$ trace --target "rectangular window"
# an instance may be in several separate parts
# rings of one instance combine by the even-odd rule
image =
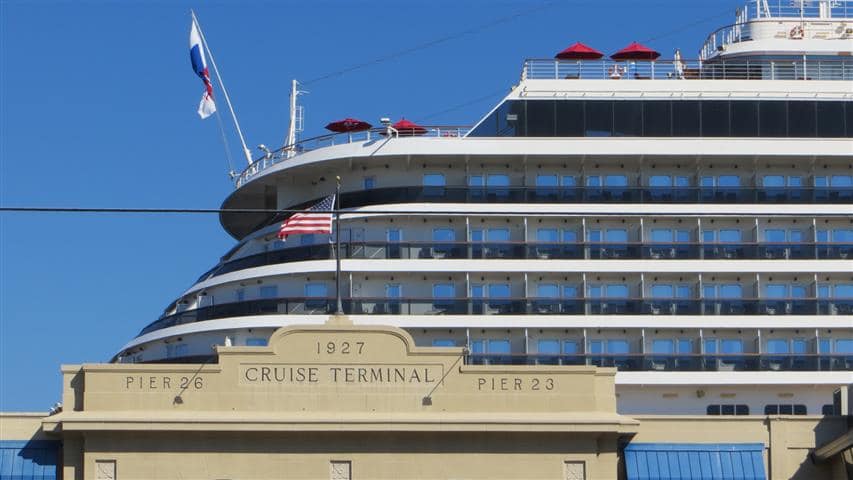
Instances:
[[[729,121],[729,101],[704,101],[701,106],[702,116],[702,135],[705,137],[726,137],[730,136]]]
[[[763,187],[778,188],[785,187],[785,177],[781,175],[765,175],[763,178]]]
[[[444,174],[436,173],[428,173],[423,175],[423,186],[441,187],[446,185],[445,180]]]
[[[607,284],[606,287],[606,298],[628,298],[629,291],[627,285],[623,284]]]
[[[606,175],[604,178],[604,185],[607,187],[625,187],[628,185],[628,181],[627,176],[623,175]]]
[[[743,101],[731,101],[730,105],[731,117],[731,137],[754,137],[758,136],[758,102],[745,100]]]
[[[537,175],[536,180],[536,187],[551,187],[555,188],[559,186],[558,179],[558,175],[553,175],[547,174],[549,175]]]
[[[328,297],[328,286],[324,283],[306,283],[304,287],[305,297]]]
[[[673,340],[665,339],[658,339],[652,341],[652,352],[656,354],[669,355],[674,354],[674,344]]]
[[[766,286],[765,293],[767,298],[774,299],[781,299],[788,298],[788,286],[784,284],[770,284]]]
[[[586,103],[585,114],[585,136],[590,137],[606,137],[612,135],[613,125],[613,101],[590,101]]]
[[[509,284],[488,284],[488,298],[493,299],[502,299],[510,297],[510,288]]]
[[[672,242],[673,238],[672,230],[668,229],[652,229],[651,232],[650,238],[652,242],[667,243]]]
[[[440,242],[451,242],[455,241],[455,230],[448,228],[437,228],[433,229],[433,233],[432,237],[433,241]]]
[[[787,340],[781,339],[768,339],[766,348],[768,354],[788,354],[788,344]]]
[[[562,352],[565,354],[575,354],[579,353],[578,342],[573,340],[564,340],[562,344]]]
[[[489,228],[487,232],[487,242],[510,242],[510,234],[509,229],[503,228]]]
[[[244,288],[240,288],[235,291],[235,299],[238,303],[239,302],[245,301],[245,293],[246,293]]]
[[[788,115],[788,128],[787,137],[816,137],[817,121],[816,102],[810,101],[787,101]]]
[[[606,242],[611,243],[626,243],[628,240],[628,234],[626,229],[607,229],[605,236]]]
[[[717,180],[717,186],[727,188],[731,188],[740,187],[740,177],[736,175],[720,175]]]
[[[672,285],[657,284],[651,286],[651,296],[654,298],[665,299],[674,298],[674,291]]]
[[[691,100],[672,101],[672,116],[673,136],[682,137],[700,137],[700,102]]]
[[[509,175],[503,174],[488,174],[486,180],[486,185],[489,187],[509,187],[510,183]]]
[[[369,177],[364,177],[363,182],[363,187],[365,190],[369,190],[375,188],[375,177],[371,176]]]
[[[485,186],[484,176],[482,175],[469,175],[468,180],[468,185],[472,187],[481,187]]]
[[[559,298],[559,290],[557,284],[545,284],[541,283],[537,285],[537,297],[542,298]]]
[[[742,286],[738,284],[725,284],[719,286],[719,298],[726,299],[737,299],[742,298]]]
[[[572,298],[579,298],[578,290],[579,292],[578,287],[573,285],[564,285],[562,290],[563,298],[571,299]]]
[[[577,185],[577,180],[575,176],[566,175],[564,176],[563,176],[561,180],[563,188],[564,187],[576,187]]]
[[[616,101],[613,105],[613,126],[614,124],[613,132],[614,136],[620,136],[639,137],[643,135],[643,102],[637,101]]]
[[[561,101],[556,101],[556,127],[555,134],[559,137],[580,137],[584,136],[584,114],[585,106],[583,101]]]
[[[672,135],[672,121],[669,101],[643,101],[644,136],[649,137],[668,137]]]
[[[659,188],[672,187],[672,177],[667,175],[654,175],[649,177],[649,187]]]
[[[260,298],[265,299],[270,299],[278,297],[278,287],[275,285],[271,285],[269,286],[264,286],[260,287]]]
[[[610,339],[612,340],[607,340],[606,347],[608,354],[625,354],[629,353],[629,345],[627,340],[619,339]]]
[[[269,341],[265,338],[247,338],[246,341],[246,346],[267,346],[268,342]]]
[[[387,229],[386,237],[388,242],[394,242],[394,243],[403,241],[402,240],[402,236],[401,231],[400,229],[389,229],[388,231]]]
[[[537,231],[537,242],[550,243],[554,243],[559,242],[559,237],[558,230],[554,228],[539,228]]]
[[[385,294],[386,298],[400,298],[402,293],[400,284],[386,284],[385,289]]]
[[[560,354],[560,342],[555,339],[540,339],[537,343],[537,350],[539,354],[551,354],[556,355]]]
[[[555,134],[555,102],[552,100],[532,100],[527,102],[527,136],[532,137],[553,137]]]
[[[726,354],[739,354],[743,353],[743,341],[739,339],[724,339],[720,341],[720,345],[721,353]]]
[[[735,229],[721,229],[719,232],[719,241],[722,243],[736,243],[742,241],[742,231]]]
[[[576,231],[574,230],[563,230],[563,235],[562,235],[564,244],[565,243],[577,243],[578,239],[578,235]]]
[[[432,342],[432,346],[437,347],[454,347],[457,345],[456,344],[455,340],[451,339],[433,339]]]
[[[488,354],[511,354],[511,347],[510,340],[506,339],[489,339],[488,342]]]
[[[586,176],[586,186],[589,187],[601,187],[601,177],[597,175],[589,175],[591,176]]]
[[[787,102],[783,101],[761,101],[759,104],[759,136],[764,137],[783,137],[787,136]]]
[[[450,283],[440,283],[433,285],[432,294],[433,298],[438,299],[447,299],[455,297],[455,289],[454,284]]]

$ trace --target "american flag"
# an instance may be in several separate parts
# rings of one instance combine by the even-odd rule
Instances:
[[[285,221],[281,226],[278,235],[279,239],[286,240],[288,235],[297,234],[330,234],[332,231],[332,213],[328,213],[334,209],[335,199],[335,195],[330,195],[319,202],[304,212],[295,213]]]

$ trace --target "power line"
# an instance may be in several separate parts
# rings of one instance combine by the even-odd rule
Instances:
[[[130,214],[219,214],[223,213],[234,214],[281,214],[303,212],[307,209],[184,209],[175,208],[101,208],[57,207],[0,207],[0,213],[57,213]],[[629,211],[609,212],[585,212],[568,210],[559,212],[519,212],[518,210],[464,211],[434,209],[428,212],[411,210],[355,210],[351,208],[345,208],[338,210],[314,211],[318,213],[334,213],[339,212],[343,214],[422,215],[426,216],[441,215],[477,215],[482,216],[499,215],[568,216],[636,216],[661,215],[648,212],[633,212]],[[743,216],[743,213],[701,213],[693,214],[674,213],[662,215],[674,215],[690,217],[709,216]],[[836,217],[844,214],[820,213],[808,214],[813,217]],[[803,216],[796,213],[774,213],[773,216]],[[436,203],[435,207],[440,207],[441,203]]]
[[[550,8],[558,2],[554,1],[549,1],[535,7],[528,9],[464,30],[417,45],[393,52],[383,56],[361,63],[352,65],[348,67],[325,74],[301,83],[305,86],[334,77],[340,76],[366,67],[382,63],[422,50],[472,34],[477,33],[481,31]]]

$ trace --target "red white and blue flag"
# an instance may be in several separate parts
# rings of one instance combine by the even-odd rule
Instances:
[[[213,98],[213,91],[207,66],[204,49],[202,45],[201,38],[195,21],[193,19],[190,35],[190,56],[193,69],[198,76],[203,80],[205,86],[205,90],[198,108],[198,114],[203,119],[207,118],[217,110]]]
[[[287,235],[298,234],[332,234],[332,212],[335,202],[335,195],[330,195],[311,207],[307,211],[299,212],[294,214],[282,223],[278,235],[279,238],[286,241]]]

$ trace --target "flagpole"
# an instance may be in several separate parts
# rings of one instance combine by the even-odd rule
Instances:
[[[336,238],[336,247],[335,251],[336,265],[336,272],[335,276],[336,286],[336,315],[343,315],[341,291],[341,260],[340,221],[340,190],[341,180],[340,176],[336,176],[336,190],[334,207],[335,215],[335,222],[334,226]]]
[[[229,109],[239,137],[241,142],[246,159],[249,165],[253,163],[250,151],[247,147],[246,143],[229,96],[222,80],[210,48],[206,40],[197,18],[193,10],[191,9],[192,20],[197,28],[204,47],[209,57],[218,81]]]

